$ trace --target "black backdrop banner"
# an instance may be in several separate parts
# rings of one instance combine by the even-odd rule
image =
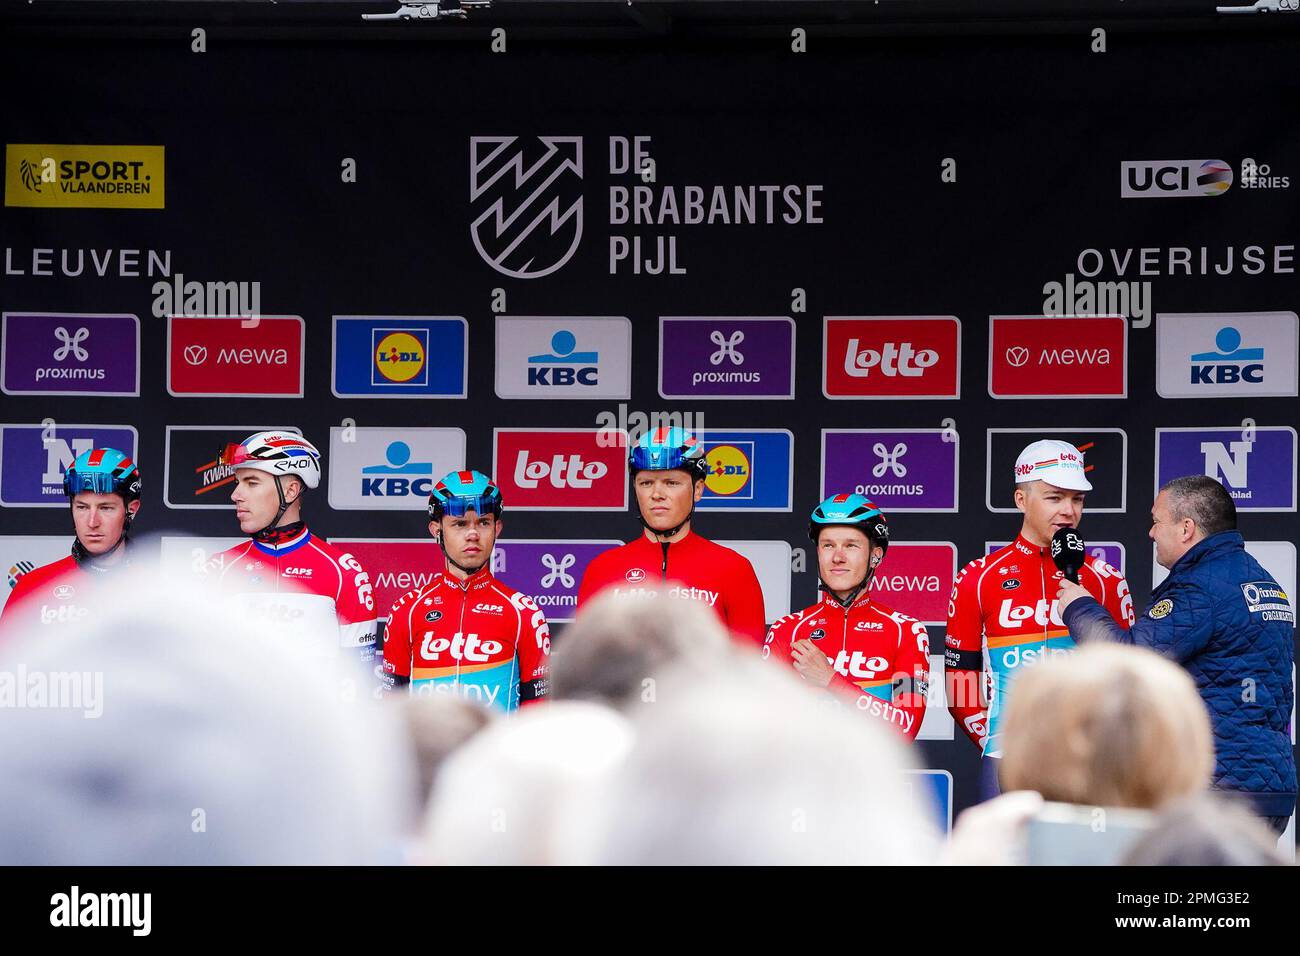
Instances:
[[[1140,612],[1154,583],[1148,512],[1157,480],[1204,470],[1234,490],[1246,540],[1287,589],[1295,587],[1299,133],[1296,34],[1113,35],[1104,54],[1082,35],[831,42],[794,54],[788,37],[768,43],[520,44],[494,54],[487,45],[211,38],[198,53],[188,31],[147,40],[4,42],[6,201],[3,211],[4,431],[0,457],[0,564],[13,575],[66,551],[71,531],[56,484],[60,466],[86,442],[132,445],[146,482],[139,530],[161,534],[169,560],[191,560],[237,532],[215,448],[264,427],[297,428],[327,454],[326,480],[307,508],[315,530],[353,545],[377,581],[381,605],[426,575],[434,559],[420,510],[430,479],[455,466],[495,471],[507,498],[502,576],[537,595],[557,623],[572,617],[572,585],[592,553],[635,534],[618,431],[668,419],[704,431],[713,471],[697,530],[746,550],[763,578],[771,618],[812,602],[817,574],[806,543],[807,514],[824,493],[861,488],[885,508],[897,543],[882,571],[881,600],[926,621],[939,650],[953,572],[1019,530],[1011,494],[1015,453],[1036,437],[1063,437],[1085,451],[1096,488],[1081,528],[1092,549],[1124,567]],[[977,753],[946,716],[940,680],[918,747],[958,809],[974,800]]]

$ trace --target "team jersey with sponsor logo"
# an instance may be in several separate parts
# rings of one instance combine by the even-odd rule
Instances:
[[[383,670],[385,682],[391,690],[406,685],[413,696],[452,694],[507,711],[546,697],[550,647],[549,627],[544,614],[531,598],[497,581],[486,566],[462,581],[447,572],[437,573],[429,584],[406,593],[390,609],[383,645]]]
[[[61,560],[36,568],[18,578],[0,614],[0,632],[6,639],[22,631],[37,630],[41,633],[62,633],[85,621],[91,614],[97,600],[111,594],[117,568],[103,571],[87,571],[70,555]]]
[[[616,593],[640,595],[663,594],[670,597],[701,601],[711,607],[733,634],[759,645],[763,642],[766,629],[763,595],[752,565],[742,554],[689,532],[679,541],[665,545],[641,535],[631,542],[600,554],[588,564],[579,588],[577,603],[579,608],[597,594],[611,587]]]
[[[266,623],[301,644],[304,653],[323,656],[345,654],[368,666],[374,659],[377,623],[371,582],[366,571],[353,555],[338,550],[305,529],[281,542],[270,544],[253,539],[212,557],[205,568],[207,575],[220,581],[233,593],[238,612]]]
[[[950,672],[980,673],[985,700],[949,699],[949,709],[966,734],[988,756],[1001,757],[1001,723],[1013,678],[1024,668],[1053,655],[1069,653],[1076,645],[1059,614],[1055,597],[1063,575],[1051,558],[1050,548],[1036,546],[1020,535],[1010,544],[965,566],[956,578],[950,600],[945,647],[945,669]],[[1101,559],[1093,556],[1079,571],[1079,581],[1106,609],[1125,630],[1135,622],[1131,596],[1124,575]],[[958,693],[975,686],[975,681],[958,679]]]
[[[828,593],[819,602],[810,607],[777,620],[768,632],[762,656],[793,668],[792,646],[799,641],[809,639],[822,651],[835,670],[828,689],[850,696],[859,710],[894,725],[909,741],[914,740],[922,724],[929,681],[929,643],[927,630],[921,622],[886,607],[864,594],[846,608]]]

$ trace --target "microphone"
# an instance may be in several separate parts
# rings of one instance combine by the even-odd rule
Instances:
[[[1053,536],[1051,542],[1051,556],[1058,569],[1062,571],[1065,578],[1074,583],[1079,583],[1078,572],[1086,562],[1086,552],[1083,540],[1075,529],[1061,528]]]

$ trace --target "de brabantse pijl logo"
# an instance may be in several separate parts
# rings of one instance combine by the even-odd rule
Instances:
[[[541,278],[558,270],[572,258],[581,240],[583,225],[583,140],[577,136],[476,136],[470,138],[470,179],[471,235],[475,248],[486,263],[506,276],[523,279]]]

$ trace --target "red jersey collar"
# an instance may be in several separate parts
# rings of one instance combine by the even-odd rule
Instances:
[[[452,586],[463,591],[475,590],[485,587],[494,580],[490,569],[491,559],[481,568],[462,580],[445,568],[442,574],[443,578]]]
[[[846,607],[828,590],[822,588],[822,602],[832,607],[846,611],[860,610],[873,602],[868,586],[854,600],[851,604]]]
[[[1042,557],[1051,555],[1049,547],[1041,547],[1028,540],[1023,534],[1018,534],[1013,544],[1016,550],[1027,556],[1032,556],[1036,555]]]

